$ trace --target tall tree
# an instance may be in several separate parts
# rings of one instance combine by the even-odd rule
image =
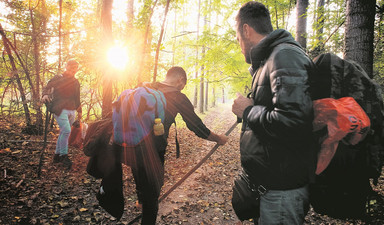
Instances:
[[[165,24],[169,8],[170,2],[170,0],[167,0],[166,6],[165,9],[164,16],[161,28],[161,30],[158,41],[155,57],[155,64],[154,71],[153,82],[155,82],[156,81],[157,73],[158,62],[160,49],[163,37]]]
[[[0,23],[0,34],[2,37],[4,47],[7,54],[9,58],[9,61],[12,67],[12,72],[14,75],[16,79],[17,84],[22,100],[26,121],[27,126],[29,126],[32,124],[29,110],[27,103],[26,94],[25,96],[25,91],[18,73],[17,68],[15,63],[14,58],[12,54],[11,49],[9,45],[9,42],[2,27]]]
[[[134,0],[128,0],[127,9],[127,19],[128,17],[127,25],[128,29],[129,29],[133,28],[134,14]]]
[[[144,3],[143,9],[141,15],[142,24],[144,24],[144,35],[142,39],[142,54],[139,60],[139,67],[140,69],[138,73],[138,83],[147,82],[150,80],[149,74],[150,66],[150,61],[151,55],[150,57],[152,33],[151,28],[151,19],[154,13],[155,8],[158,2],[158,0],[153,1],[151,0],[145,0]]]
[[[313,49],[310,53],[312,56],[316,56],[324,52],[324,42],[323,38],[324,34],[325,14],[324,8],[325,6],[325,0],[318,0],[317,5],[317,10],[315,10],[314,17],[314,22],[312,27],[314,34],[313,34],[316,40],[315,40],[314,44]]]
[[[296,32],[296,36],[295,38],[298,43],[300,43],[301,46],[306,49],[306,38],[307,34],[306,30],[307,26],[307,9],[309,4],[308,0],[297,0],[297,4],[296,11],[297,15]]]
[[[113,0],[103,0],[102,4],[101,17],[102,39],[104,44],[105,50],[108,50],[111,45],[113,40],[112,33],[112,10]],[[103,79],[103,87],[102,110],[102,117],[105,118],[111,115],[112,109],[112,83],[110,71],[105,64]]]
[[[376,0],[347,0],[346,15],[345,43],[345,49],[344,58],[347,59],[352,60],[360,64],[364,70],[368,73],[369,76],[373,77],[373,50],[374,30],[375,10]]]
[[[201,4],[201,0],[199,0],[198,3],[197,25],[196,40],[196,55],[195,72],[195,77],[194,77],[197,81],[198,77],[199,71],[198,65],[199,57],[199,43],[198,45],[199,40],[199,36],[200,16]],[[194,89],[193,101],[192,102],[195,108],[197,107],[198,101],[198,85],[196,82]]]

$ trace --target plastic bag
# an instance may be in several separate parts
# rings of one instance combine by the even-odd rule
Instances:
[[[83,141],[84,139],[82,137],[83,132],[82,131],[83,127],[83,123],[77,121],[72,125],[71,130],[71,132],[69,137],[68,144],[70,146],[81,149],[83,146]]]
[[[370,128],[370,119],[357,102],[351,97],[345,97],[340,99],[326,98],[317,100],[313,102],[314,112],[313,130],[318,131],[327,126],[327,134],[321,142],[321,148],[318,154],[318,160],[316,174],[320,174],[324,170],[325,170],[333,157],[336,151],[338,144],[341,140],[347,144],[355,145],[365,138]]]

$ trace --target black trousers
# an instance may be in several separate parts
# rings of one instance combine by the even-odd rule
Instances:
[[[147,225],[156,224],[156,219],[158,211],[159,199],[160,192],[164,182],[164,156],[166,144],[162,137],[157,137],[149,136],[142,141],[139,145],[133,148],[124,148],[122,155],[122,162],[130,166],[133,174],[136,185],[136,189],[139,201],[142,205],[142,217],[141,224]]]

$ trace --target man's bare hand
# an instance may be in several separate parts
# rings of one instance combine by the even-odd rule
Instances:
[[[243,96],[239,93],[237,93],[237,97],[234,101],[234,102],[232,106],[232,111],[238,118],[242,118],[243,116],[244,110],[249,106],[253,105],[253,100],[245,97]]]
[[[50,95],[44,95],[41,100],[43,103],[47,103],[51,102],[52,99],[48,96]]]
[[[224,135],[218,135],[218,137],[217,144],[221,145],[225,145],[226,144],[228,140],[228,136]]]

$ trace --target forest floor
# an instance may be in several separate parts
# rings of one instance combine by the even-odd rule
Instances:
[[[136,197],[134,181],[129,167],[123,167],[123,174],[125,205],[125,209],[122,219],[117,221],[99,206],[95,196],[101,182],[87,174],[85,170],[88,159],[80,149],[71,148],[69,153],[73,163],[72,169],[68,170],[52,162],[57,132],[55,128],[48,135],[48,146],[44,153],[41,170],[41,176],[38,178],[38,171],[43,137],[23,134],[21,130],[23,124],[11,123],[1,119],[0,127],[0,224],[128,224],[141,213],[135,206]],[[231,200],[233,180],[240,170],[239,139],[240,125],[229,135],[229,141],[225,146],[221,146],[206,162],[183,183],[161,202],[157,220],[158,224],[212,224],[216,225],[227,224],[235,224],[239,222],[231,206]],[[178,136],[181,151],[180,158],[175,158],[174,128],[171,129],[165,164],[165,183],[162,189],[162,195],[182,177],[212,149],[214,143],[198,138],[183,125],[178,123]],[[208,127],[217,133],[224,133],[235,121],[230,105],[222,105],[203,114],[203,120]],[[360,220],[339,220],[317,214],[311,209],[306,218],[306,224],[369,224]],[[384,224],[384,203],[378,200],[370,217],[373,224]],[[384,197],[384,175],[383,173],[375,190]],[[253,224],[253,222],[246,221],[242,224]]]

